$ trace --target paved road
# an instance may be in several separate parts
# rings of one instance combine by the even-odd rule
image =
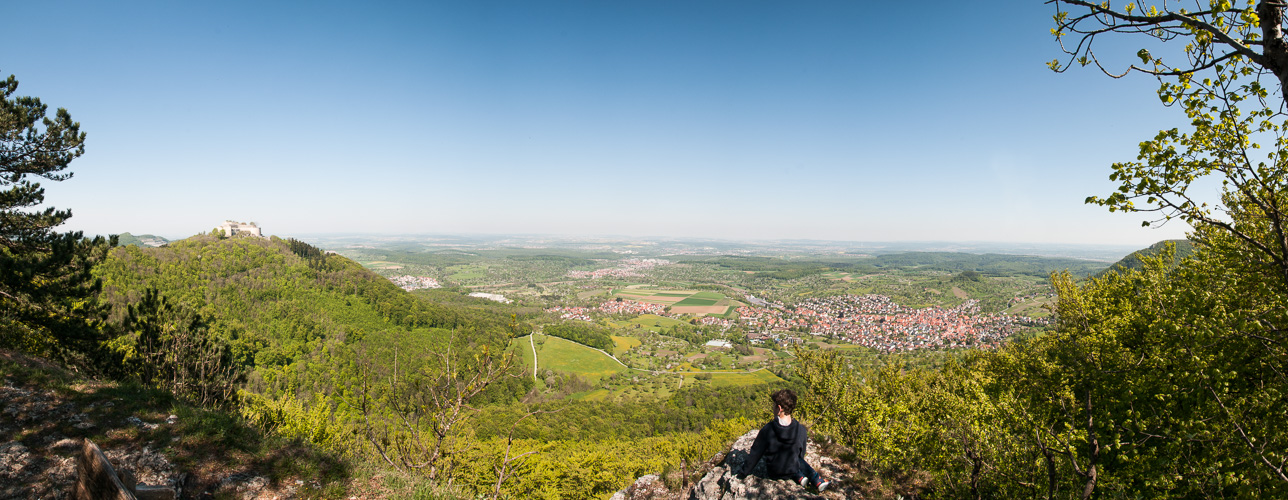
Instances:
[[[534,370],[533,375],[535,381],[538,377],[537,372],[537,353],[535,349],[535,345],[533,341],[533,335],[529,333],[530,345],[532,349],[534,365]]]

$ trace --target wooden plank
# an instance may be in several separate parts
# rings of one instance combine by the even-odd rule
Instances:
[[[77,458],[78,479],[72,497],[78,500],[138,500],[120,479],[100,448],[88,439],[84,439],[82,451]]]

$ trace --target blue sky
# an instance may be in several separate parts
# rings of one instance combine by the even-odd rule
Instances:
[[[75,211],[67,227],[93,234],[128,232],[181,237],[210,229],[225,219],[257,221],[270,233],[284,236],[326,232],[619,234],[742,239],[798,238],[870,241],[969,241],[1142,244],[1183,236],[1184,225],[1141,229],[1141,218],[1082,204],[1087,195],[1109,193],[1109,164],[1134,158],[1138,141],[1184,122],[1179,111],[1163,108],[1153,94],[1156,81],[1140,75],[1114,81],[1087,67],[1057,76],[1043,65],[1060,54],[1050,34],[1052,8],[1036,1],[981,5],[974,2],[349,2],[4,2],[9,47],[0,58],[0,73],[18,76],[19,92],[68,109],[89,135],[86,154],[72,164],[73,180],[45,184],[48,204]],[[1112,56],[1125,62],[1140,48],[1123,39]]]

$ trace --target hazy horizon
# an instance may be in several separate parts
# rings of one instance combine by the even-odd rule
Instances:
[[[729,237],[679,236],[655,234],[620,234],[607,233],[595,234],[549,233],[505,233],[469,232],[444,233],[436,232],[313,232],[279,233],[264,228],[264,235],[281,237],[374,238],[406,238],[410,239],[431,238],[547,238],[586,241],[600,239],[662,241],[703,241],[741,243],[800,242],[869,244],[876,245],[922,244],[1005,245],[1069,246],[1076,247],[1137,248],[1135,244],[1022,241],[925,239],[921,240],[882,240],[754,237],[743,238]],[[113,233],[86,233],[87,236],[106,236],[110,234],[155,235],[171,241],[209,233],[210,229],[183,234],[148,231],[124,231]],[[1161,241],[1181,238],[1161,238],[1147,243],[1152,244]]]
[[[453,248],[490,247],[499,248],[562,248],[585,249],[594,247],[623,248],[642,245],[664,248],[668,245],[715,245],[707,253],[718,254],[731,254],[754,249],[762,254],[781,251],[821,255],[869,251],[875,254],[910,252],[957,252],[961,253],[1057,256],[1103,261],[1115,261],[1147,245],[1079,243],[926,240],[922,241],[880,241],[793,239],[739,239],[700,237],[643,236],[603,234],[599,235],[459,233],[455,234],[337,233],[304,233],[284,234],[266,230],[264,237],[295,238],[329,249],[375,244],[414,243],[431,247]],[[152,235],[175,241],[206,233],[202,232],[186,235],[171,235],[142,232],[130,232],[133,236]]]
[[[207,230],[226,219],[259,222],[272,234],[304,234],[354,228],[373,233],[614,234],[741,239],[805,239],[839,241],[987,241],[1141,246],[1185,235],[1184,223],[1146,230],[1142,215],[1112,214],[1082,200],[1111,192],[1110,163],[1134,158],[1139,141],[1188,120],[1153,99],[1154,79],[1135,76],[1115,81],[1091,70],[1054,74],[1044,64],[1061,53],[1049,33],[1053,8],[1033,2],[988,11],[960,1],[917,4],[922,24],[964,28],[927,30],[911,38],[889,21],[913,14],[903,4],[713,2],[709,3],[493,2],[430,4],[103,3],[74,1],[17,3],[6,12],[15,19],[58,19],[57,33],[37,22],[10,25],[11,36],[35,42],[5,57],[0,76],[15,75],[21,84],[16,95],[38,97],[52,108],[66,107],[88,135],[86,154],[71,164],[74,179],[45,183],[48,205],[75,212],[65,228],[95,234],[131,232],[178,236]],[[1130,61],[1138,48],[1110,41],[1102,47],[1106,64]]]

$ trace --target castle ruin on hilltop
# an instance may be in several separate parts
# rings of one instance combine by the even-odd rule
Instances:
[[[222,230],[225,236],[230,237],[239,234],[247,234],[259,237],[263,237],[260,226],[259,228],[255,222],[246,223],[229,220],[227,220],[217,228]]]

